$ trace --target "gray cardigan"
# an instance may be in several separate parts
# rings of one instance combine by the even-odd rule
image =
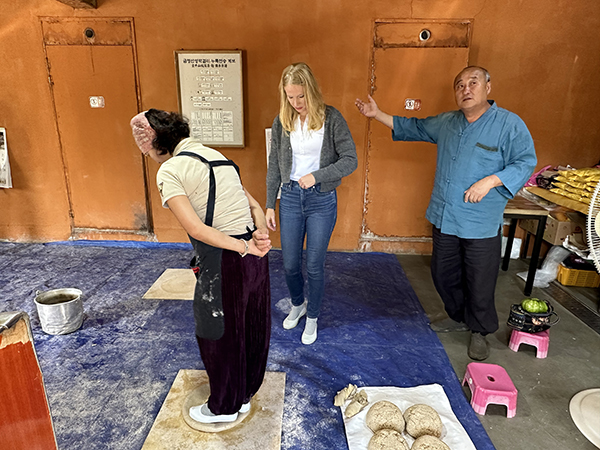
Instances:
[[[311,174],[315,177],[316,183],[320,183],[321,192],[331,191],[341,184],[341,178],[350,174],[357,168],[357,158],[355,145],[346,122],[341,113],[333,107],[327,105],[325,114],[324,135],[320,158],[320,168]],[[293,159],[289,133],[284,131],[278,115],[273,122],[271,136],[271,148],[266,181],[267,187],[267,195],[266,208],[275,209],[276,200],[279,187],[283,183],[289,183]]]

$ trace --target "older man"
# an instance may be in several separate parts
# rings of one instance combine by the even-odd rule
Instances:
[[[375,119],[392,129],[392,139],[400,141],[423,141],[437,144],[437,165],[434,186],[426,216],[433,226],[433,250],[431,268],[434,284],[444,303],[449,318],[430,324],[435,332],[472,331],[467,355],[474,360],[485,360],[489,355],[489,346],[485,336],[498,330],[498,319],[495,307],[494,294],[500,261],[501,229],[504,209],[508,199],[513,197],[529,178],[537,162],[532,138],[525,124],[517,115],[499,107],[487,97],[491,91],[490,75],[483,67],[469,66],[462,70],[454,80],[455,101],[459,109],[423,119],[392,116],[380,110],[370,95],[367,102],[357,99],[356,104],[360,112],[367,117]]]

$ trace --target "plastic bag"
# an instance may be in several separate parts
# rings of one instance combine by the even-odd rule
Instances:
[[[547,170],[551,169],[552,165],[547,165],[540,170],[532,174],[530,178],[525,184],[525,186],[538,186],[537,179],[537,177]]]
[[[561,246],[556,245],[549,250],[546,256],[541,268],[536,271],[533,286],[535,287],[544,288],[549,286],[549,284],[557,278],[559,265],[570,253],[570,251]],[[528,271],[519,273],[516,275],[525,280],[527,279]]]

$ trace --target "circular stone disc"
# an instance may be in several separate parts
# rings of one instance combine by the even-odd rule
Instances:
[[[582,391],[575,395],[571,400],[569,406],[569,410],[574,423],[586,438],[596,446],[600,446],[600,433],[598,430],[598,418],[600,415],[600,389],[596,388]]]
[[[232,422],[223,423],[207,424],[201,423],[196,421],[190,417],[189,412],[190,407],[200,405],[207,402],[210,392],[210,388],[208,383],[204,383],[190,393],[185,399],[183,403],[182,413],[184,421],[192,428],[198,431],[212,433],[216,433],[234,428],[247,418],[249,415],[253,413],[253,404],[251,401],[251,408],[247,413],[239,414],[236,420]]]

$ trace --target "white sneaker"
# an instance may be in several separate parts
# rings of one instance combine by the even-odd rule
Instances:
[[[292,329],[296,327],[301,317],[305,315],[307,311],[307,305],[305,301],[302,305],[298,306],[292,306],[292,309],[286,318],[283,323],[283,329]]]
[[[201,423],[219,423],[232,422],[236,420],[238,416],[237,412],[233,414],[225,415],[216,415],[212,413],[208,407],[207,403],[198,406],[190,407],[189,413],[190,417],[194,420]]]
[[[305,327],[301,340],[304,345],[309,345],[315,342],[317,338],[317,318],[314,319],[308,318],[307,319]]]
[[[251,407],[250,401],[249,401],[246,403],[242,404],[242,405],[239,411],[240,414],[244,414],[250,411]]]

